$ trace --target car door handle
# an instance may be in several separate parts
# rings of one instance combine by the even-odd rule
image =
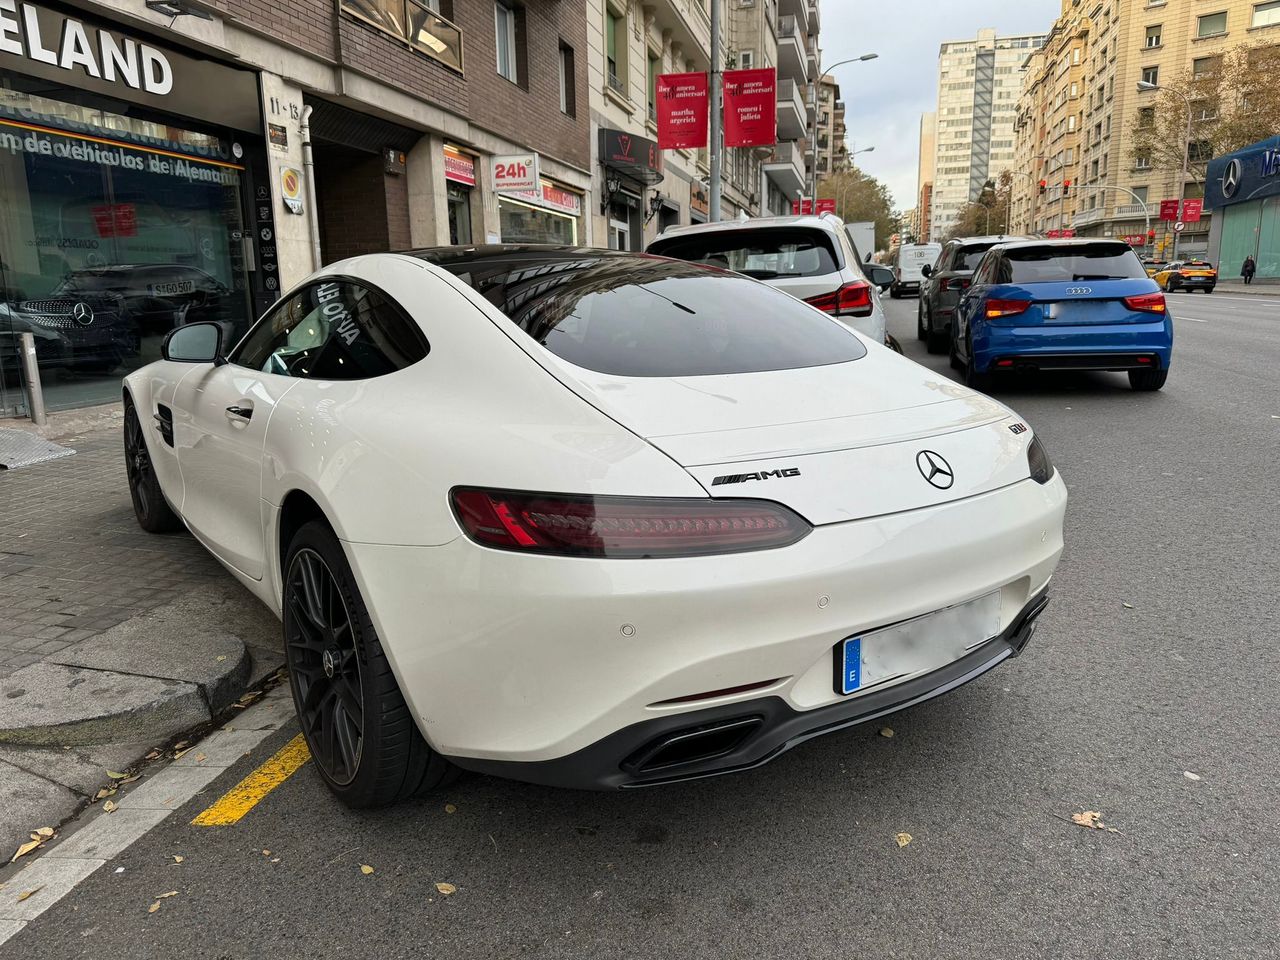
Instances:
[[[228,419],[235,420],[247,420],[251,419],[253,412],[253,406],[250,404],[240,404],[226,407],[226,415]]]

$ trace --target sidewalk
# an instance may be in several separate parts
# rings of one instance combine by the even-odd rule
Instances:
[[[1215,287],[1216,292],[1263,297],[1271,297],[1280,298],[1280,281],[1272,280],[1256,280],[1251,284],[1245,285],[1241,279],[1224,280],[1220,278]]]
[[[121,773],[152,750],[223,712],[245,689],[282,665],[278,621],[187,534],[155,536],[142,532],[134,519],[126,482],[119,427],[108,419],[89,432],[56,438],[76,454],[0,474],[0,761],[0,853],[40,827],[56,826],[112,783],[107,771]]]

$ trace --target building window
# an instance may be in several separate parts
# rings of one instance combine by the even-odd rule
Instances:
[[[452,4],[446,0],[342,0],[342,9],[411,44],[419,51],[458,71],[462,71],[462,32],[448,18],[452,13]]]
[[[647,73],[647,102],[648,116],[650,120],[656,122],[657,116],[656,104],[658,79],[662,70],[661,56],[650,52],[648,56]]]
[[[1213,57],[1207,57],[1197,58],[1193,60],[1192,65],[1193,78],[1200,78],[1212,75],[1218,71],[1222,60],[1221,56],[1215,56]]]
[[[559,49],[559,71],[560,105],[561,112],[571,117],[576,116],[576,97],[575,84],[576,74],[573,48],[561,41]]]
[[[742,50],[739,56],[739,67],[742,69],[752,69],[754,66],[754,51],[750,50]],[[1277,6],[1280,6],[1280,0],[1277,0]]]
[[[1148,186],[1141,186],[1133,187],[1132,191],[1134,195],[1135,201],[1145,204],[1148,200]]]
[[[495,13],[496,43],[496,61],[498,74],[515,83],[519,83],[519,76],[517,60],[516,29],[516,10],[503,0],[496,0],[494,7]]]
[[[1272,0],[1268,2],[1256,4],[1253,9],[1251,27],[1257,27],[1267,26],[1280,23],[1280,0]]]
[[[1143,83],[1154,85],[1158,85],[1159,79],[1159,66],[1151,66],[1142,68],[1141,79]]]
[[[1154,25],[1146,27],[1146,40],[1145,44],[1147,48],[1155,48],[1161,46],[1162,25]]]
[[[1216,103],[1210,100],[1194,101],[1192,104],[1192,115],[1194,120],[1201,121],[1206,121],[1216,119],[1218,115],[1218,111]]]
[[[625,92],[626,52],[626,34],[625,15],[616,12],[610,6],[605,9],[607,84],[618,92]]]
[[[1138,110],[1138,127],[1146,129],[1153,127],[1155,123],[1155,107],[1143,107]],[[1100,138],[1101,125],[1099,125],[1098,132]]]
[[[1151,168],[1151,160],[1150,151],[1145,149],[1136,152],[1134,165],[1135,169],[1145,170]]]
[[[1197,20],[1197,37],[1202,38],[1221,35],[1227,33],[1227,14],[1225,11],[1217,13],[1199,16]]]
[[[1188,160],[1192,163],[1206,163],[1213,158],[1213,151],[1212,144],[1207,141],[1194,141],[1189,144],[1188,155]]]

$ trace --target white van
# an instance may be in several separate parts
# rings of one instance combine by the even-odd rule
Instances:
[[[904,245],[899,248],[897,265],[895,269],[895,280],[889,290],[891,298],[899,298],[908,292],[919,294],[923,278],[922,267],[935,263],[943,250],[941,244],[935,243],[913,245]]]

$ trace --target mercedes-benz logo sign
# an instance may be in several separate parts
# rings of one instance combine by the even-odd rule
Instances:
[[[327,678],[331,679],[335,676],[337,660],[332,649],[325,649],[322,654],[322,668]]]
[[[939,489],[947,489],[951,487],[954,481],[954,474],[948,462],[938,453],[928,450],[923,450],[917,456],[916,460],[919,471],[927,482]]]
[[[1222,193],[1225,198],[1232,198],[1239,189],[1243,174],[1242,161],[1238,158],[1232,158],[1227,165],[1222,176]]]
[[[71,310],[71,317],[78,323],[83,326],[87,326],[93,323],[94,317],[94,312],[91,306],[82,301],[76,303]]]

